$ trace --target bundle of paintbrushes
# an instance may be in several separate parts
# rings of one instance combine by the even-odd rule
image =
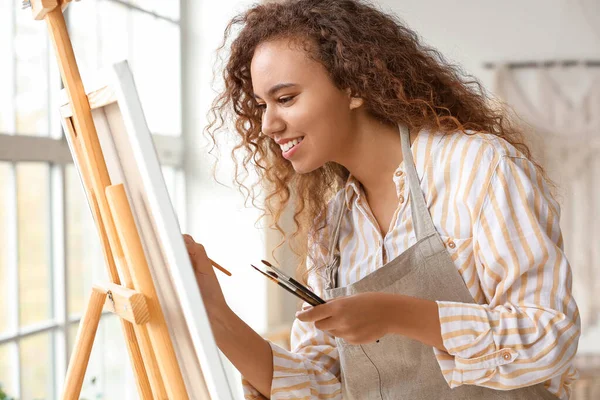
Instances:
[[[266,272],[251,264],[253,268],[260,272],[272,281],[310,305],[314,306],[325,303],[325,301],[294,279],[284,273],[265,260],[261,260],[266,267]]]

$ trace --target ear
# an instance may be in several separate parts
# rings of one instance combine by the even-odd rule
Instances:
[[[353,97],[350,89],[349,88],[345,90],[350,100],[349,107],[351,111],[360,107],[364,104],[364,99],[360,97]]]
[[[360,107],[364,104],[364,100],[362,98],[358,97],[353,97],[352,99],[351,97],[350,108],[352,110],[356,109]]]

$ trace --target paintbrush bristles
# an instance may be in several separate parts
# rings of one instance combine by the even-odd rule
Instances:
[[[266,273],[255,266],[251,264],[251,266],[259,272],[272,280],[276,281],[275,280],[274,278],[270,276]]]
[[[279,277],[275,272],[271,271],[266,271],[266,273],[275,278],[279,278]]]

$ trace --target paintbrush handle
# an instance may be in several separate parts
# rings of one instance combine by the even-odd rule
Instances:
[[[293,295],[299,298],[304,301],[306,301],[306,299],[305,297],[300,295],[295,291],[290,288],[286,285],[280,282],[276,282],[277,284]]]
[[[293,291],[294,294],[305,302],[311,305],[312,306],[316,306],[324,303],[321,303],[306,293],[298,289],[297,289]]]
[[[316,303],[315,305],[321,304],[325,304],[325,301],[311,291],[303,285],[274,266],[266,260],[261,260],[261,262],[267,266],[275,271],[279,278],[294,287],[305,295],[314,300],[308,304]]]
[[[251,264],[252,268],[253,268],[262,274],[270,280],[277,284],[295,296],[299,298],[310,305],[315,306],[321,304],[313,298],[297,288],[292,288],[288,282],[280,279],[276,274],[276,278],[270,274],[264,272]]]
[[[294,279],[290,277],[290,282],[296,286],[297,288],[308,296],[315,300],[318,304],[326,304],[324,303],[326,302],[313,292],[311,291],[306,287]]]
[[[222,272],[228,276],[229,276],[233,275],[227,270],[221,266],[213,260],[209,258],[210,261],[213,266],[214,267]]]
[[[289,292],[302,300],[307,303],[313,306],[315,306],[319,304],[316,300],[312,298],[305,293],[296,288],[295,290],[293,289],[285,283],[269,276],[272,280]]]

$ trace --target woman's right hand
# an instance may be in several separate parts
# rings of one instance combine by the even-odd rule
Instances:
[[[186,247],[195,273],[195,277],[201,293],[205,308],[210,316],[214,315],[226,310],[228,307],[211,262],[206,253],[204,246],[195,242],[191,235],[184,234],[183,236]]]
[[[269,343],[251,328],[228,307],[225,300],[211,262],[207,255],[203,246],[195,242],[191,236],[183,235],[186,246],[194,269],[195,275],[207,312],[215,341],[219,348],[248,381],[262,393],[269,395],[273,378],[272,351]]]

